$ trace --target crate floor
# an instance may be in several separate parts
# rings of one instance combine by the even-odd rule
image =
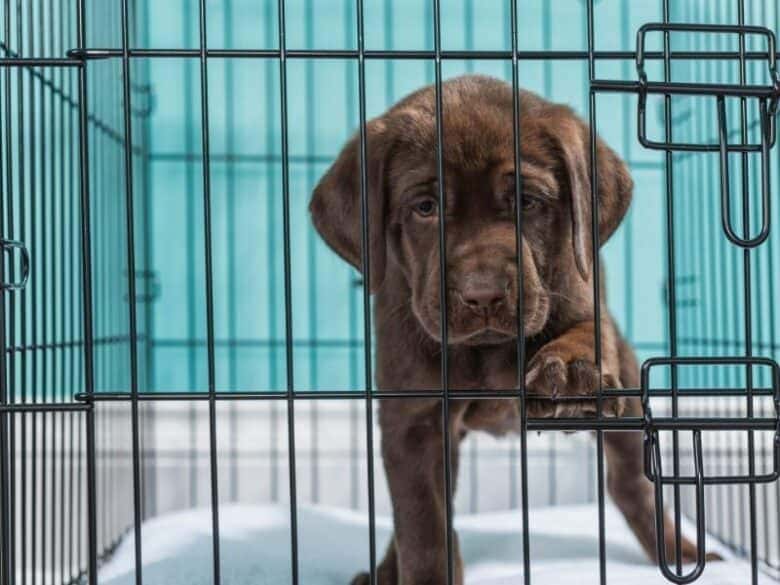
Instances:
[[[280,585],[290,583],[290,552],[289,509],[285,506],[225,505],[220,506],[220,532],[222,583],[226,585]],[[530,509],[532,582],[541,585],[597,585],[599,576],[598,565],[597,510],[595,504]],[[301,505],[298,516],[300,579],[301,585],[347,585],[355,572],[368,564],[368,526],[365,512]],[[142,527],[143,579],[144,585],[211,585],[213,578],[211,528],[211,510],[197,509],[169,514],[149,520]],[[459,516],[456,520],[466,567],[466,585],[515,585],[522,582],[522,550],[521,517],[519,510]],[[657,567],[646,560],[619,513],[609,505],[606,512],[607,556],[607,583],[639,585],[661,585],[665,583]],[[743,585],[749,581],[749,564],[732,556],[712,541],[707,548],[722,553],[727,560],[709,564],[699,582],[703,585]],[[100,571],[100,585],[130,585],[134,583],[134,542],[130,533]],[[391,519],[379,517],[377,521],[378,555],[383,552],[391,530]],[[760,583],[776,583],[762,575]],[[686,524],[684,531],[690,535],[692,526]]]

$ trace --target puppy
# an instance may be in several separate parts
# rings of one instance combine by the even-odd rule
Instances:
[[[445,189],[449,380],[452,390],[515,390],[518,373],[516,350],[518,294],[521,298],[527,392],[537,398],[527,400],[529,418],[594,416],[600,374],[594,352],[593,258],[589,128],[572,111],[523,90],[520,95],[520,139],[523,221],[519,260],[516,247],[512,88],[502,81],[482,76],[463,76],[443,83],[443,160]],[[434,87],[426,87],[406,97],[383,115],[367,123],[367,183],[370,273],[368,286],[375,299],[378,387],[390,390],[440,390],[441,327],[440,323],[439,218]],[[378,572],[379,585],[446,584],[446,544],[441,399],[384,399],[379,406],[383,461],[392,498],[395,532]],[[346,261],[361,270],[361,185],[359,136],[352,138],[316,187],[309,207],[314,225],[325,242]],[[609,492],[649,556],[655,558],[653,485],[643,476],[641,433],[605,433]],[[459,442],[472,429],[500,435],[520,429],[519,404],[514,400],[472,400],[452,398],[449,410],[453,479],[457,478]],[[606,242],[619,225],[630,204],[633,184],[626,166],[606,144],[596,140],[599,243]],[[612,389],[639,386],[637,360],[608,312],[602,286],[600,299],[601,363],[603,386]],[[604,397],[603,413],[614,416],[642,414],[637,398]],[[667,558],[674,559],[674,524],[666,517]],[[462,561],[454,538],[455,584],[463,583]],[[683,539],[684,562],[695,561],[695,546]],[[362,572],[352,583],[368,583],[368,575]],[[522,270],[523,290],[518,290],[518,270]]]

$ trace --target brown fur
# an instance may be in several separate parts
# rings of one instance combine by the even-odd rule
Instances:
[[[595,414],[599,372],[595,362],[589,129],[571,110],[522,91],[519,127],[524,216],[521,250],[523,324],[527,359],[526,382],[529,417],[579,417]],[[481,76],[465,76],[443,83],[443,155],[446,213],[449,384],[453,390],[512,389],[518,387],[516,358],[518,274],[514,217],[514,163],[511,88],[501,81]],[[435,94],[431,86],[410,95],[366,126],[370,289],[376,296],[377,382],[380,389],[407,390],[440,389],[440,313]],[[446,582],[445,527],[441,401],[436,399],[387,399],[379,405],[383,460],[393,502],[395,533],[378,571],[380,585],[439,585]],[[317,186],[310,207],[314,225],[326,242],[347,261],[361,270],[360,141],[354,136]],[[642,442],[639,433],[605,433],[609,492],[650,557],[655,556],[653,487],[642,474]],[[520,429],[517,401],[452,399],[450,407],[453,477],[457,477],[459,441],[471,430],[482,430],[499,435]],[[597,140],[599,243],[604,243],[616,229],[629,207],[633,185],[626,166],[606,144]],[[638,387],[637,361],[608,311],[601,286],[602,383],[608,388]],[[610,398],[602,402],[606,414],[640,413],[636,399]],[[462,584],[462,563],[455,549],[455,584]],[[687,540],[682,543],[686,562],[695,558],[695,548]],[[673,525],[667,517],[667,543],[672,544]],[[354,582],[368,582],[363,573]]]

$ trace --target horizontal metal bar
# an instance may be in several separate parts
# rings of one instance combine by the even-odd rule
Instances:
[[[70,340],[66,341],[12,346],[5,349],[5,353],[22,353],[28,351],[52,350],[61,349],[83,347],[84,340]],[[131,342],[131,336],[112,336],[108,337],[94,338],[93,345],[108,345]],[[146,335],[139,335],[135,341],[141,342],[146,340]]]
[[[157,458],[188,460],[193,458],[206,459],[210,456],[206,448],[193,449],[183,446],[157,448],[138,454],[143,460],[153,460]],[[300,448],[298,453],[311,453],[316,448],[321,462],[347,459],[355,453],[348,447],[331,447],[327,445],[319,445],[316,447]],[[258,460],[267,459],[279,453],[274,447],[258,448],[247,448],[239,445],[234,452],[243,460]],[[101,449],[97,454],[98,460],[132,457],[132,449],[119,447]],[[506,460],[508,448],[479,446],[479,460],[498,459]],[[722,449],[706,447],[707,457],[742,457],[745,453],[744,448]],[[189,421],[192,414],[189,410],[163,413],[167,425],[168,421]],[[546,447],[540,450],[530,449],[528,453],[529,459],[549,460],[550,454]],[[773,453],[768,449],[755,448],[756,457],[767,457]],[[692,458],[693,452],[681,450],[680,457],[684,460]],[[105,416],[112,416],[116,419],[126,420],[127,414],[112,413]],[[250,412],[247,417],[270,416],[264,413]],[[665,455],[670,456],[671,449],[665,449]],[[337,413],[329,412],[328,417],[334,417]],[[350,416],[348,412],[342,412],[346,418]],[[46,453],[53,453],[50,449]]]
[[[660,417],[653,419],[653,428],[660,431],[675,430],[687,431],[696,430],[721,431],[774,431],[778,422],[773,418],[686,418]],[[640,431],[645,429],[644,419],[638,417],[626,417],[622,418],[604,418],[552,419],[536,418],[528,419],[529,430],[548,431]],[[209,394],[174,394],[170,393],[150,394],[138,394],[138,400],[153,402],[204,401],[209,399]],[[217,393],[216,400],[269,399],[284,400],[288,398],[287,393],[275,392],[267,395]],[[316,400],[326,398],[354,399],[365,400],[365,393],[344,393],[340,396],[315,392],[296,394],[295,399]],[[75,395],[77,400],[90,400],[96,402],[113,402],[130,400],[130,394],[98,394],[91,396],[84,394]],[[408,398],[403,392],[385,394],[382,398],[400,399]],[[455,392],[450,392],[450,399],[456,399]]]
[[[282,159],[281,154],[267,153],[211,153],[209,158],[212,163],[217,162],[251,164],[264,163],[281,163]],[[200,153],[192,152],[150,152],[147,159],[152,162],[201,162],[203,157]],[[337,153],[331,154],[312,154],[288,155],[288,161],[292,164],[330,164],[337,158]],[[646,161],[630,161],[626,163],[633,169],[650,170],[661,170],[665,167],[662,162]],[[657,345],[661,347],[662,343]]]
[[[350,348],[362,348],[363,342],[359,339],[319,338],[315,339],[299,338],[293,341],[294,345],[304,347],[320,346]],[[214,341],[221,346],[258,347],[285,346],[285,339],[253,338],[240,338],[226,339],[222,338]],[[205,338],[158,338],[147,340],[151,345],[165,347],[193,347],[204,346],[206,342]],[[708,339],[681,337],[677,341],[682,345],[701,345],[709,347],[741,347],[743,342],[737,339],[731,340]],[[634,349],[653,351],[666,349],[666,345],[659,343],[638,341],[633,344]],[[780,351],[780,343],[762,343],[756,342],[753,347],[773,351]],[[145,336],[139,335],[139,341],[145,340]]]
[[[352,391],[294,391],[294,398],[301,400],[358,400],[365,401],[366,393],[363,389]],[[443,391],[429,390],[379,390],[371,392],[372,399],[442,399],[444,395]],[[216,400],[285,400],[289,397],[286,390],[274,391],[228,392],[216,392]],[[143,392],[138,394],[138,400],[155,401],[188,401],[209,400],[208,391],[190,393],[186,392]],[[450,390],[449,397],[453,399],[517,399],[521,396],[517,390],[503,391],[464,391]],[[124,401],[130,399],[131,394],[124,392],[100,392],[91,396],[86,394],[76,394],[74,399],[86,401]]]
[[[647,32],[661,32],[666,31],[675,32],[679,32],[731,34],[751,34],[767,36],[773,34],[767,28],[753,25],[707,24],[691,23],[652,22],[643,24],[638,31],[642,35]]]
[[[37,58],[33,57],[25,58],[16,58],[10,57],[8,58],[0,58],[0,67],[53,67],[57,68],[64,67],[71,67],[78,68],[84,66],[84,61],[72,58]]]
[[[361,56],[357,50],[345,49],[317,49],[285,50],[285,58],[290,59],[357,59]],[[588,60],[588,52],[583,50],[517,51],[517,59],[522,60]],[[255,58],[276,59],[282,55],[278,49],[207,49],[206,56],[210,58]],[[452,50],[454,51],[441,51],[441,58],[445,60],[511,60],[513,56],[512,51]],[[135,58],[199,58],[201,54],[200,49],[137,49],[129,49],[129,56]],[[432,50],[367,50],[362,55],[367,59],[435,59],[436,53]],[[679,51],[670,53],[671,59],[698,60],[702,59],[721,60],[740,60],[740,54],[735,51]],[[89,48],[68,51],[68,56],[75,59],[101,59],[122,57],[122,49]],[[598,60],[635,60],[637,55],[636,51],[595,51],[594,58]],[[751,60],[767,59],[769,55],[765,52],[747,52],[744,57]],[[644,59],[663,60],[663,51],[645,52]]]
[[[4,404],[0,405],[0,413],[36,413],[59,412],[84,412],[91,409],[93,405],[83,402],[75,403],[36,403],[14,404]]]
[[[705,485],[738,485],[770,483],[774,482],[777,478],[777,474],[771,473],[769,474],[755,474],[754,476],[746,475],[710,476],[704,476],[701,482]],[[662,485],[694,485],[697,481],[695,477],[672,477],[662,476],[661,481]],[[744,456],[743,452],[740,456]]]
[[[299,391],[294,393],[295,399],[306,400],[365,400],[365,390],[325,391]],[[443,391],[429,390],[376,390],[371,393],[372,398],[383,399],[441,399],[444,395]],[[205,390],[201,392],[142,392],[138,394],[139,400],[160,401],[187,401],[208,400],[209,394]],[[219,400],[286,400],[287,391],[271,391],[217,392],[215,397]],[[746,393],[745,389],[726,388],[722,389],[678,389],[678,398],[707,398],[744,397]],[[481,390],[460,391],[450,389],[449,396],[454,399],[516,399],[520,397],[519,391]],[[92,396],[77,394],[74,399],[85,401],[123,401],[132,399],[131,393],[123,392],[100,392]],[[617,390],[603,389],[602,397],[637,397],[643,395],[640,388],[629,388]],[[662,398],[671,397],[671,390],[667,389],[651,390],[651,398]],[[773,390],[764,388],[757,388],[752,391],[755,397],[773,397]],[[548,396],[529,394],[527,398],[531,400],[551,400]],[[557,398],[557,403],[567,402],[565,398]],[[582,400],[581,396],[570,400]],[[598,398],[594,394],[593,401]]]
[[[773,87],[766,85],[743,85],[721,84],[689,83],[659,82],[648,82],[642,85],[637,81],[605,80],[598,79],[591,82],[591,90],[596,92],[643,93],[673,95],[695,95],[737,97],[749,97],[770,99],[776,97],[776,93]]]
[[[744,418],[699,418],[677,417],[659,417],[653,419],[653,429],[667,431],[675,430],[684,431],[702,430],[711,431],[742,431],[746,430],[761,431],[774,431],[778,422],[773,418],[748,419]],[[590,430],[614,430],[618,431],[645,430],[645,425],[642,419],[637,417],[625,418],[583,419],[529,419],[528,430],[554,430],[567,431]]]
[[[281,163],[282,159],[281,154],[267,153],[211,153],[209,162],[250,163]],[[200,153],[190,152],[149,152],[148,159],[152,162],[201,162],[203,157]],[[289,163],[304,164],[331,164],[338,154],[329,155],[306,154],[298,155],[289,154],[288,159]]]
[[[680,365],[681,366],[745,366],[764,367],[771,368],[773,372],[777,371],[780,367],[773,359],[760,356],[677,356],[675,357],[655,357],[645,360],[642,365],[642,373],[649,371],[651,367]]]

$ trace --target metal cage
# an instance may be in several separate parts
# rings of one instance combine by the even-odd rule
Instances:
[[[604,254],[611,268],[606,282],[619,323],[644,362],[641,387],[622,391],[642,398],[644,417],[585,420],[526,420],[519,437],[499,446],[476,437],[468,444],[460,504],[475,510],[484,504],[520,508],[526,536],[530,506],[573,497],[560,489],[559,467],[577,462],[587,474],[585,499],[598,503],[599,583],[611,582],[605,557],[603,431],[643,431],[647,474],[655,483],[657,501],[695,520],[701,549],[705,529],[751,561],[747,582],[780,575],[780,386],[777,331],[778,242],[776,116],[780,91],[776,39],[780,10],[770,1],[704,0],[633,3],[626,0],[553,1],[398,0],[181,0],[173,3],[146,0],[0,1],[0,505],[0,585],[98,583],[98,567],[124,538],[134,539],[137,584],[143,583],[143,521],[169,510],[206,504],[212,509],[213,583],[221,583],[220,505],[247,497],[289,505],[291,583],[299,584],[299,501],[331,501],[366,512],[370,579],[376,583],[376,513],[386,509],[387,496],[375,468],[374,407],[381,400],[439,397],[445,422],[450,401],[466,395],[447,388],[447,352],[442,352],[442,390],[434,392],[376,390],[373,383],[371,299],[363,280],[317,242],[304,211],[312,186],[349,133],[358,127],[365,161],[365,120],[424,82],[436,85],[438,140],[442,142],[441,87],[443,79],[461,71],[484,71],[506,79],[515,88],[514,117],[521,115],[520,85],[572,105],[590,121],[592,152],[598,131],[620,152],[637,180],[636,204]],[[500,461],[501,492],[484,492],[476,461]],[[452,470],[446,456],[448,581],[452,581]],[[661,558],[660,569],[671,582],[691,582],[703,571],[705,556],[688,574]],[[328,491],[328,461],[337,461],[350,486],[334,495]],[[526,400],[521,367],[516,392],[483,391],[477,397]],[[533,582],[528,537],[520,551],[526,584]],[[564,431],[593,431],[596,445],[561,436]],[[363,164],[363,245],[368,241]],[[334,419],[343,431],[338,440],[325,431]],[[439,222],[440,246],[446,240],[446,221]],[[541,500],[528,478],[545,485]],[[515,132],[515,167],[523,165]],[[595,180],[593,226],[599,225]],[[597,309],[595,348],[600,353]],[[516,349],[523,364],[522,335]]]

